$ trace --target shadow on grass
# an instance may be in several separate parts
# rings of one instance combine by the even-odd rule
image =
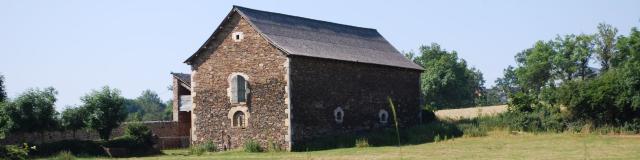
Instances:
[[[318,137],[307,140],[298,145],[294,146],[293,151],[314,151],[331,149],[355,147],[357,139],[366,139],[369,145],[374,147],[387,146],[397,146],[398,144],[396,137],[396,132],[394,128],[386,128],[384,129],[374,130],[366,133],[334,135],[322,137]],[[455,124],[451,122],[441,121],[434,121],[426,124],[422,124],[411,127],[404,128],[400,128],[400,140],[403,145],[411,145],[427,143],[431,142],[459,137],[463,136],[463,131]]]
[[[78,157],[85,158],[106,157],[110,157],[102,146],[109,145],[113,145],[109,143],[116,143],[115,138],[114,141],[106,142],[95,141],[87,140],[65,140],[54,142],[33,145],[37,147],[29,152],[29,156],[32,158],[45,158],[55,156],[61,152],[66,151]],[[125,144],[130,146],[124,147],[128,153],[125,157],[155,156],[163,154],[160,151],[155,149],[137,146],[134,144]]]

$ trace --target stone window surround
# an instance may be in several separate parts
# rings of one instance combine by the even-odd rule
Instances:
[[[232,126],[241,127],[246,127],[245,121],[244,118],[244,112],[240,111],[236,111],[233,115],[233,119]]]
[[[227,83],[228,81],[227,95],[229,99],[229,102],[233,104],[246,104],[246,100],[247,102],[249,99],[250,88],[249,86],[250,78],[247,74],[239,72],[233,72],[228,76]],[[245,102],[240,102],[234,103],[233,100],[233,96],[234,96],[232,91],[233,79],[236,76],[242,76],[245,80],[246,85],[245,86],[246,90],[245,91]]]
[[[244,106],[235,106],[230,109],[227,116],[228,116],[229,121],[232,128],[243,128],[243,129],[249,126],[248,122],[249,122],[248,120],[250,116],[249,112],[248,111],[248,107]],[[237,112],[242,112],[244,115],[244,120],[243,122],[244,126],[235,126],[233,125],[234,115]]]
[[[379,122],[382,124],[386,124],[388,123],[389,115],[388,111],[387,111],[384,109],[380,109],[378,113]]]
[[[333,116],[334,114],[334,119],[336,123],[341,124],[343,122],[344,118],[344,109],[343,111],[342,107],[336,107],[338,108],[334,109]]]
[[[243,40],[244,36],[243,37],[243,32],[233,32],[232,34],[232,38],[234,41],[235,42],[239,42]]]

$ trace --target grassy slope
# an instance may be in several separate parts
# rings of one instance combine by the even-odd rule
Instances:
[[[407,159],[605,159],[640,159],[640,136],[608,136],[573,134],[525,134],[513,135],[503,131],[491,132],[488,137],[463,138],[437,143],[431,143],[402,147],[402,158]],[[188,150],[169,150],[165,151],[168,155],[153,157],[147,157],[143,159],[400,159],[400,150],[396,147],[372,147],[368,148],[351,148],[327,150],[323,151],[289,153],[290,152],[272,153],[246,153],[239,151],[233,151],[217,153],[210,153],[200,156],[186,156],[174,154],[184,154]]]

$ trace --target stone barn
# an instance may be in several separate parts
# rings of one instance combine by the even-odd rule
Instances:
[[[212,141],[222,149],[238,148],[251,139],[260,143],[263,147],[274,143],[285,149],[290,150],[305,141],[316,137],[365,132],[392,126],[392,117],[387,97],[392,98],[397,107],[398,115],[400,125],[408,126],[417,123],[419,118],[420,74],[424,68],[407,59],[384,38],[377,30],[282,14],[234,6],[214,32],[198,50],[184,62],[191,66],[191,74],[173,73],[174,113],[174,120],[181,122],[181,130],[190,130],[191,145]]]

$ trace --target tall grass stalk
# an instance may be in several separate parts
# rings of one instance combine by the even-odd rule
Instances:
[[[401,145],[400,136],[399,130],[397,117],[395,107],[393,103],[391,98],[389,97],[387,97],[390,105],[391,110],[393,115],[396,132],[397,139],[398,143],[398,147],[400,152],[400,157],[402,160],[402,149]]]

